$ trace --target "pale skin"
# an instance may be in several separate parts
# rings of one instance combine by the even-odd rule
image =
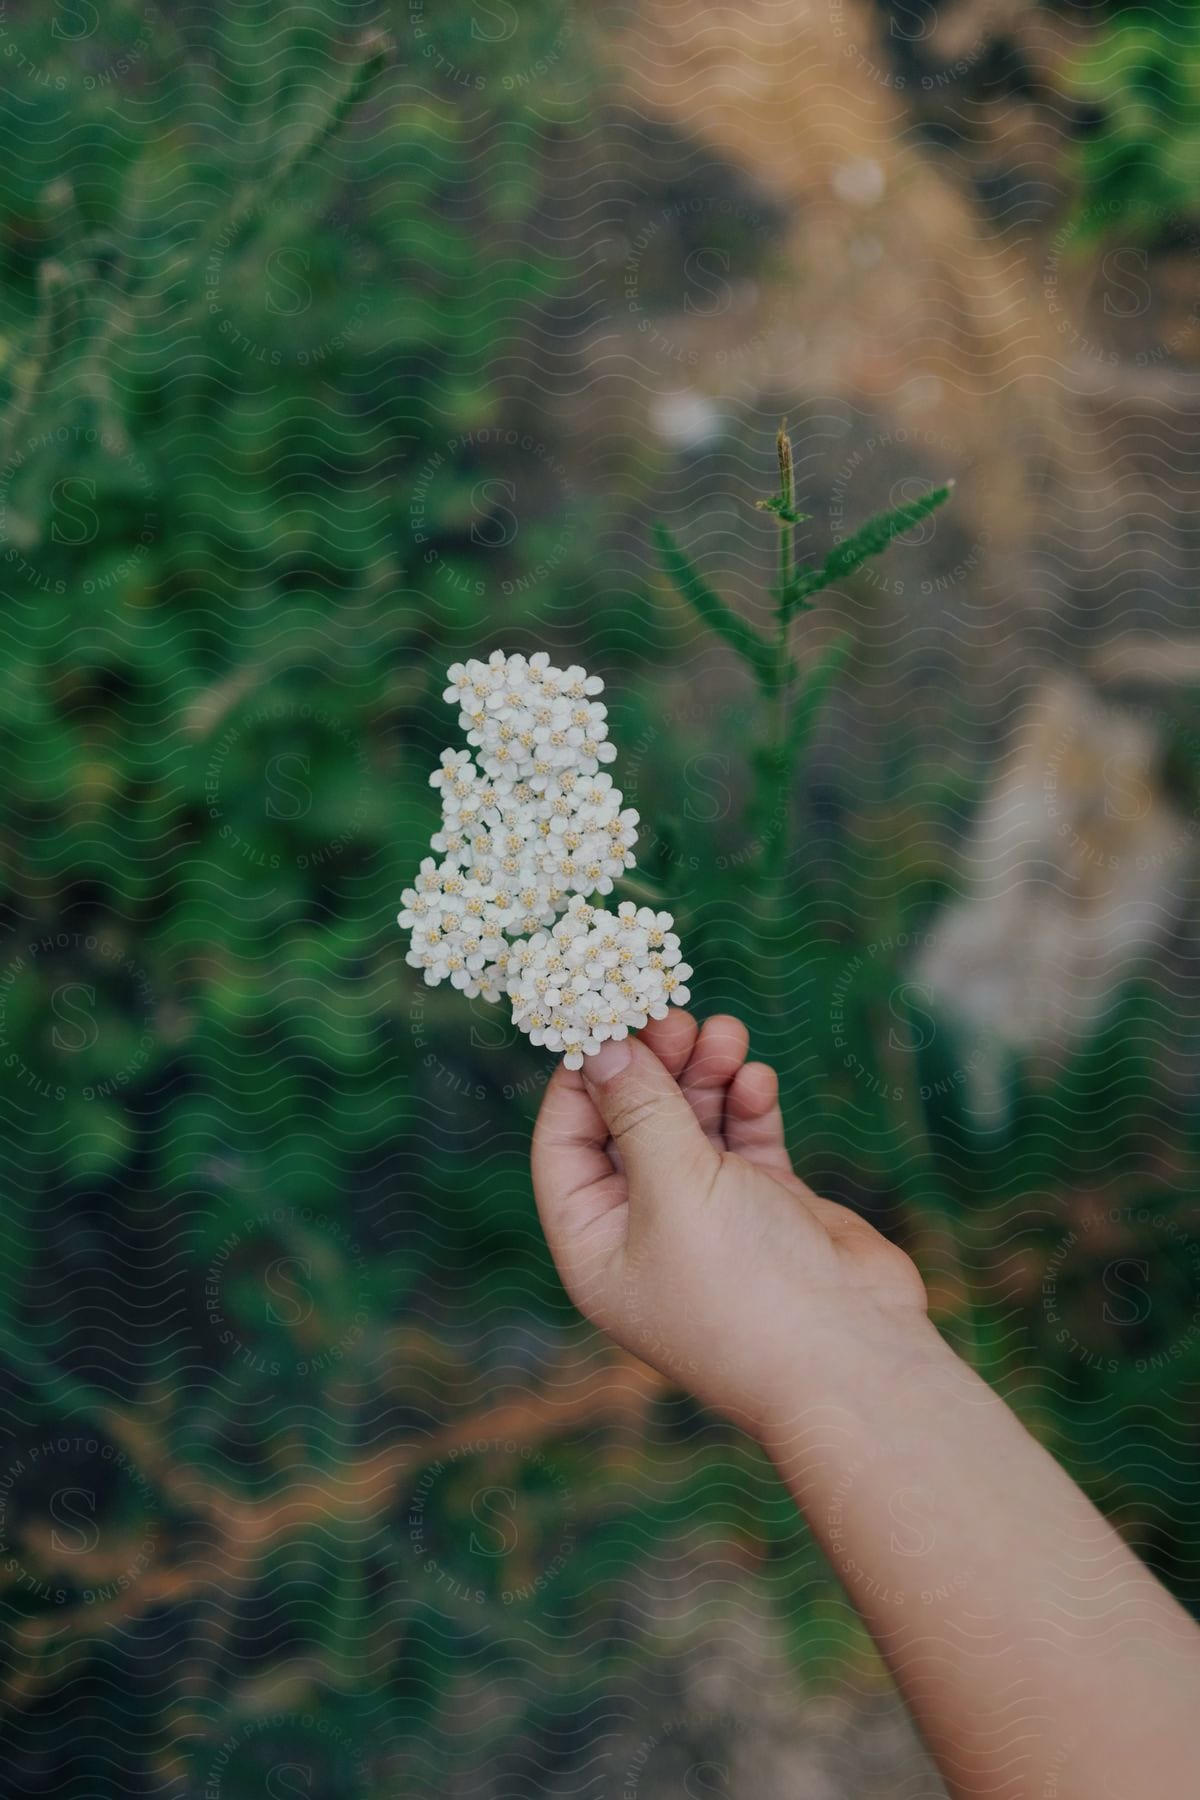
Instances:
[[[1200,1791],[1200,1630],[993,1391],[954,1354],[927,1318],[924,1284],[911,1259],[850,1210],[815,1195],[793,1171],[784,1145],[774,1072],[747,1060],[748,1034],[739,1020],[673,1014],[550,1080],[533,1141],[533,1177],[540,1217],[567,1292],[586,1316],[619,1343],[743,1427],[763,1444],[853,1598],[892,1672],[954,1800],[1181,1800]]]

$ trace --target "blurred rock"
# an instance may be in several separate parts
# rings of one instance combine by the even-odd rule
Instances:
[[[607,1727],[590,1742],[588,1755],[547,1789],[546,1800],[679,1800],[682,1795],[755,1796],[755,1800],[945,1800],[945,1791],[896,1692],[858,1669],[834,1691],[806,1692],[787,1653],[779,1608],[749,1584],[738,1550],[713,1542],[666,1568],[660,1563],[641,1571],[633,1597],[642,1629],[652,1620],[661,1645],[674,1645],[634,1687],[606,1698]],[[817,1632],[813,1652],[822,1652]]]
[[[876,205],[884,196],[887,184],[885,171],[876,159],[868,157],[852,158],[834,168],[831,178],[831,187],[835,196],[848,204],[865,207]]]
[[[722,425],[720,409],[707,395],[691,389],[675,389],[655,396],[651,404],[651,414],[656,431],[665,440],[673,445],[686,448],[707,443],[720,436]]]
[[[940,1010],[981,1034],[1013,1047],[1061,1049],[1078,1040],[1093,1024],[1116,985],[1166,937],[1179,918],[1183,902],[1182,872],[1194,846],[1197,824],[1165,798],[1161,782],[1167,726],[1150,708],[1140,711],[1108,705],[1079,680],[1062,679],[1046,684],[1033,701],[964,853],[970,891],[936,922],[914,972]]]

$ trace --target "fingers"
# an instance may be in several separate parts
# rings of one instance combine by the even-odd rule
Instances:
[[[625,1196],[624,1182],[615,1172],[605,1148],[610,1130],[585,1088],[580,1071],[569,1071],[560,1063],[548,1084],[533,1136],[532,1165],[534,1191],[540,1218],[554,1259],[561,1271],[587,1230],[599,1217],[621,1204]]]
[[[579,1071],[568,1071],[560,1064],[547,1087],[533,1137],[532,1157],[535,1197],[550,1247],[560,1268],[595,1220],[622,1204],[628,1196],[620,1150],[610,1141],[609,1126],[596,1107]],[[650,1021],[641,1037],[671,1076],[685,1068],[698,1034],[698,1025],[690,1013],[675,1008],[663,1019]]]
[[[673,1007],[665,1018],[651,1020],[639,1034],[641,1041],[649,1047],[676,1081],[685,1069],[696,1042],[699,1028],[694,1018],[689,1012]]]
[[[776,1174],[792,1174],[791,1162],[785,1147],[782,1116],[778,1099],[778,1081],[774,1070],[764,1063],[747,1063],[738,1070],[729,1087],[725,1101],[724,1132],[727,1148],[747,1160]]]
[[[686,1068],[679,1083],[708,1140],[719,1148],[724,1147],[723,1130],[726,1094],[729,1084],[744,1061],[749,1045],[747,1026],[731,1015],[716,1015],[706,1021],[699,1033]]]
[[[706,1141],[691,1106],[664,1065],[646,1044],[632,1037],[607,1042],[598,1054],[586,1058],[582,1075],[597,1112],[602,1116],[620,1157],[634,1203],[648,1204],[693,1187],[696,1180],[715,1174],[718,1163],[714,1149]]]

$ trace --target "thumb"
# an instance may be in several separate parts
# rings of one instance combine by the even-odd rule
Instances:
[[[630,1186],[649,1198],[712,1175],[719,1159],[678,1085],[649,1047],[633,1037],[606,1041],[598,1053],[584,1057],[582,1073],[587,1090],[621,1155]]]

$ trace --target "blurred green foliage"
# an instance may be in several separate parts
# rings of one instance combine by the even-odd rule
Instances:
[[[1086,127],[1079,149],[1080,215],[1089,237],[1099,239],[1130,228],[1140,238],[1159,241],[1196,216],[1198,203],[1195,174],[1200,147],[1200,18],[1191,4],[1123,5],[1106,18],[1087,52],[1067,73],[1064,91],[1084,109]]]
[[[1167,998],[1149,982],[1114,997],[1100,1038],[1065,1067],[1006,1067],[1004,1105],[980,1112],[948,1026],[925,1042],[919,997],[895,1012],[903,946],[957,890],[957,836],[977,802],[982,775],[948,765],[930,785],[918,719],[896,732],[869,785],[832,772],[821,717],[800,711],[809,772],[792,798],[797,843],[766,942],[746,906],[751,724],[720,752],[731,803],[685,813],[679,771],[712,746],[710,720],[664,721],[661,693],[681,617],[644,558],[605,561],[610,501],[588,487],[550,377],[575,324],[589,260],[557,222],[591,168],[605,76],[579,13],[539,0],[495,41],[465,5],[395,8],[391,51],[368,79],[377,10],[346,0],[155,11],[128,0],[86,32],[52,9],[6,10],[8,175],[0,215],[4,405],[0,484],[4,598],[0,1092],[6,1149],[0,1325],[10,1378],[3,1473],[5,1793],[254,1793],[281,1755],[305,1755],[319,1796],[444,1793],[464,1770],[494,1768],[515,1793],[575,1744],[591,1702],[641,1685],[665,1650],[639,1600],[645,1571],[734,1536],[761,1571],[810,1676],[866,1656],[859,1626],[756,1452],[676,1397],[632,1420],[544,1408],[518,1442],[502,1404],[556,1370],[569,1391],[597,1353],[563,1298],[532,1213],[526,1144],[548,1065],[486,1010],[410,983],[394,909],[436,813],[426,777],[447,737],[442,670],[463,650],[587,647],[612,682],[615,736],[638,760],[648,865],[673,896],[697,970],[698,1010],[738,1009],[783,1073],[798,1165],[960,1280],[937,1300],[942,1321],[1186,1594],[1192,1488],[1128,1338],[1096,1311],[1093,1257],[1063,1264],[1060,1329],[1043,1301],[1041,1277],[1096,1191],[1179,1213],[1178,1229],[1130,1237],[1166,1293],[1140,1348],[1169,1355],[1171,1429],[1193,1435],[1200,1346],[1188,1323],[1191,1218],[1172,1196],[1195,1166],[1196,1104],[1160,1053],[1180,1032]],[[66,1486],[93,1491],[100,1552],[55,1562],[40,1526]],[[262,1512],[297,1492],[319,1498],[243,1565],[233,1554]],[[838,682],[868,692],[876,644],[837,650]],[[613,483],[648,486],[659,472],[650,453]]]

